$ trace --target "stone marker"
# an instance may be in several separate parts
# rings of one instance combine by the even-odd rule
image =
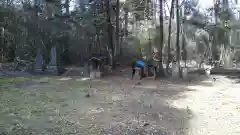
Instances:
[[[89,63],[85,63],[84,65],[83,74],[84,77],[89,77],[90,75],[90,68]]]
[[[182,68],[182,75],[183,79],[186,79],[188,76],[188,69],[189,68],[186,67]]]
[[[42,56],[40,48],[38,48],[37,51],[37,55],[36,55],[34,68],[35,72],[42,72],[43,70],[43,56]]]
[[[179,71],[178,66],[176,63],[173,63],[172,66],[172,77],[174,78],[178,78],[179,76],[179,72],[178,69]]]
[[[58,55],[56,46],[55,46],[51,48],[50,59],[50,61],[48,65],[47,66],[47,70],[46,71],[51,74],[55,75],[59,75],[59,68],[60,64],[58,60]]]

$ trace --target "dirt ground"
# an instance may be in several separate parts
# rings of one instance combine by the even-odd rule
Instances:
[[[78,77],[65,78],[40,76],[25,79],[21,78],[16,81],[16,77],[9,81],[4,81],[10,78],[0,78],[0,135],[27,135],[31,134],[38,135],[119,135],[195,135],[236,135],[240,134],[240,94],[238,93],[240,84],[236,83],[236,80],[221,76],[211,76],[213,77],[198,76],[188,80],[178,81],[171,79],[163,79],[154,81],[150,79],[145,79],[141,82],[136,79],[131,81],[129,78],[129,72],[127,70],[113,76],[109,76],[102,79],[88,80],[82,80]]]

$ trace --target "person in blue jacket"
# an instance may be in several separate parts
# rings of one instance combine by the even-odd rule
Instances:
[[[147,64],[139,58],[134,62],[132,64],[132,80],[134,76],[136,71],[135,70],[136,67],[140,68],[141,72],[140,70],[140,78],[141,80],[144,76],[144,68],[148,67],[147,66]]]

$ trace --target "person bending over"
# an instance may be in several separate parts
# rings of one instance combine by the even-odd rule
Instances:
[[[140,79],[141,79],[145,76],[144,71],[147,66],[147,64],[141,60],[140,59],[136,60],[136,61],[132,63],[132,80],[135,74],[136,70],[135,68],[140,68]]]

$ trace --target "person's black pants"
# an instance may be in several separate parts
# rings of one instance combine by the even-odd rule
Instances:
[[[156,79],[157,69],[157,67],[152,65],[148,65],[148,71],[150,74],[151,72],[154,78],[155,79]]]
[[[135,68],[138,67],[136,68],[140,68],[140,78],[141,80],[144,76],[144,67],[142,66],[136,66],[136,65],[135,61],[133,64],[132,62],[132,79],[134,77],[136,70]]]

